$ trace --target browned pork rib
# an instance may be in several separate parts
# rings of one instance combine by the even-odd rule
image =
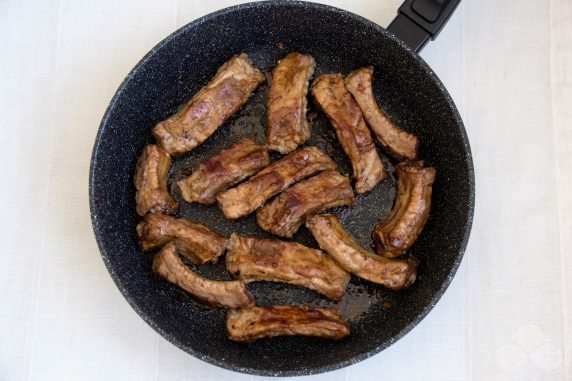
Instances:
[[[247,215],[261,206],[270,198],[286,189],[291,185],[322,170],[335,169],[336,166],[332,159],[316,147],[305,147],[276,161],[245,182],[236,187],[220,193],[216,196],[219,207],[227,218],[234,219]]]
[[[200,164],[194,172],[188,177],[177,182],[182,193],[183,198],[189,202],[198,202],[204,204],[213,204],[216,200],[216,194],[236,184],[257,172],[269,164],[269,157],[266,145],[257,145],[251,139],[244,138]]]
[[[286,237],[291,237],[305,221],[306,216],[316,214],[333,207],[345,205],[352,205],[354,201],[354,194],[348,177],[330,170],[295,184],[258,210],[256,215],[259,226],[265,230],[279,236]]]
[[[339,265],[347,271],[363,279],[380,284],[393,290],[400,290],[412,284],[416,278],[417,261],[413,259],[390,259],[372,254],[355,242],[349,234],[345,231],[336,217],[330,214],[312,216],[307,220],[306,225],[317,241],[321,249],[325,250]]]
[[[203,225],[180,218],[176,219],[170,216],[155,214],[148,214],[143,221],[138,224],[136,229],[142,249],[146,251],[162,246],[172,240],[176,244],[178,252],[186,257],[192,262],[196,264],[201,264],[207,262],[216,262],[219,256],[224,252],[227,243],[227,239],[211,231]]]
[[[336,131],[337,137],[351,162],[355,181],[355,189],[357,193],[364,193],[369,191],[385,177],[386,173],[377,152],[369,130],[366,125],[359,107],[345,87],[343,76],[339,74],[324,74],[316,78],[312,85],[312,93],[317,103],[327,115]]]
[[[376,225],[372,234],[376,248],[378,254],[392,258],[400,255],[412,246],[424,227],[429,215],[431,204],[432,187],[436,174],[435,168],[429,167],[423,167],[423,161],[402,163],[396,166],[397,182],[397,194],[394,207],[388,218],[383,222]]]
[[[230,340],[242,342],[251,342],[258,339],[286,335],[294,335],[313,336],[336,340],[342,339],[348,336],[350,332],[350,327],[342,318],[338,311],[332,308],[300,306],[269,306],[265,307],[254,306],[237,309],[230,309],[227,313],[227,332]]]
[[[298,243],[242,236],[233,233],[230,238],[228,251],[226,257],[226,268],[233,276],[247,283],[254,281],[264,281],[283,282],[306,287],[324,295],[333,300],[339,300],[343,297],[346,285],[350,278],[349,274],[340,267],[320,250],[310,248]]]
[[[387,149],[390,154],[400,160],[408,159],[413,160],[416,158],[419,144],[417,137],[400,129],[391,122],[386,114],[381,110],[376,101],[373,91],[372,83],[373,73],[373,65],[356,70],[348,75],[345,80],[346,87],[353,96],[360,108],[368,124],[373,131],[381,145]]]
[[[232,308],[249,306],[254,304],[254,298],[248,290],[244,282],[240,281],[218,281],[206,279],[195,273],[182,262],[176,250],[176,243],[170,242],[159,251],[153,258],[153,271],[170,282],[175,284],[194,296],[199,300],[214,306],[227,306]]]
[[[272,82],[269,90],[267,111],[268,123],[266,135],[269,149],[285,154],[293,151],[310,137],[310,130],[306,119],[307,101],[306,97],[309,85],[309,81],[314,71],[316,63],[313,57],[296,52],[292,52],[279,61],[272,73]]]
[[[136,165],[136,169],[134,177],[134,182],[136,190],[136,210],[139,215],[143,216],[149,213],[162,213],[169,214],[174,213],[177,209],[178,205],[170,196],[167,189],[167,178],[171,163],[171,158],[162,148],[156,145],[147,145],[144,149]]]
[[[219,68],[214,78],[205,86],[178,112],[164,121],[160,122],[153,128],[152,132],[156,139],[169,154],[176,156],[190,151],[205,141],[217,128],[246,102],[251,94],[265,79],[264,75],[253,65],[247,54],[243,53],[233,57]]]

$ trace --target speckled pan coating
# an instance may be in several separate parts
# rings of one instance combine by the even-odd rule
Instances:
[[[225,9],[192,22],[158,44],[129,74],[116,93],[102,121],[93,152],[90,176],[90,203],[94,230],[105,263],[118,287],[131,305],[148,324],[174,344],[196,357],[215,365],[240,372],[276,376],[306,375],[329,371],[358,362],[386,348],[411,330],[433,307],[445,291],[460,264],[470,232],[474,202],[474,177],[469,143],[460,117],[451,99],[439,80],[422,59],[380,26],[353,14],[327,6],[301,2],[262,2]],[[311,54],[318,63],[316,74],[339,71],[345,74],[365,65],[375,65],[374,91],[380,104],[400,127],[417,135],[421,142],[420,157],[437,169],[432,212],[424,230],[411,252],[421,260],[418,281],[407,291],[393,293],[352,278],[345,297],[337,306],[351,325],[352,334],[345,340],[338,342],[298,337],[285,337],[245,344],[231,342],[226,337],[223,310],[205,308],[180,290],[154,275],[151,270],[152,255],[138,249],[135,227],[139,219],[135,211],[133,173],[138,156],[145,145],[152,141],[151,130],[155,123],[171,115],[211,78],[221,64],[234,54],[246,51],[259,68],[270,68],[276,60],[293,50]],[[182,207],[178,214],[206,224],[217,232],[228,236],[233,232],[268,237],[257,225],[252,215],[235,222],[225,220],[216,206],[183,203],[174,183],[185,175],[185,167],[193,167],[244,135],[264,142],[266,86],[261,86],[246,105],[201,146],[189,154],[175,160],[169,179],[172,194]],[[369,235],[375,224],[389,214],[395,195],[392,163],[382,154],[384,163],[392,175],[368,194],[358,197],[353,208],[340,208],[335,211],[351,234],[365,247],[372,242]],[[333,304],[309,290],[281,284],[255,283],[249,286],[260,305],[305,303],[328,306]],[[313,136],[307,144],[315,144],[333,156],[342,172],[349,172],[350,166],[325,116],[310,109],[309,116]],[[203,266],[197,270],[205,276],[229,279],[223,264]],[[304,244],[317,246],[303,227],[294,238]]]

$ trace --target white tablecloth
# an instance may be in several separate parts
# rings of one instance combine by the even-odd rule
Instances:
[[[167,342],[144,323],[121,296],[104,267],[93,236],[88,209],[88,171],[92,145],[104,110],[123,77],[148,50],[177,28],[208,12],[231,5],[236,1],[140,0],[118,1],[69,0],[53,1],[1,0],[0,5],[0,121],[2,141],[0,161],[0,380],[185,380],[260,379],[220,369],[193,358]],[[463,117],[473,149],[477,189],[474,228],[465,258],[449,290],[430,315],[402,340],[380,354],[351,367],[312,377],[316,380],[572,380],[572,21],[572,0],[465,0],[437,40],[421,53],[449,89]],[[400,0],[327,1],[386,26],[393,17]]]

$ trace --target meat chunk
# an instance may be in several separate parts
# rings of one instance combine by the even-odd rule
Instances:
[[[256,215],[259,226],[265,230],[279,236],[286,237],[291,237],[306,220],[306,216],[316,214],[333,207],[345,205],[352,205],[354,201],[354,194],[348,177],[340,174],[336,171],[325,171],[317,175],[294,185],[258,210]]]
[[[227,218],[234,219],[247,215],[261,206],[270,198],[286,189],[291,185],[320,171],[337,168],[332,159],[316,147],[305,147],[276,161],[245,182],[224,192],[220,192],[217,196],[218,205]]]
[[[428,218],[431,205],[432,187],[436,174],[435,168],[423,166],[423,162],[404,162],[396,166],[397,182],[397,194],[394,207],[388,218],[383,222],[376,225],[372,234],[376,248],[378,254],[392,258],[400,255],[412,246],[421,232]]]
[[[180,155],[190,151],[202,143],[223,123],[247,101],[250,95],[265,79],[264,75],[253,65],[247,54],[243,53],[233,57],[219,68],[214,78],[204,87],[178,112],[164,121],[160,122],[153,128],[152,132],[156,139],[167,152],[174,156]]]
[[[177,247],[178,252],[183,255],[195,264],[200,264],[208,262],[216,262],[219,256],[225,251],[227,243],[227,239],[213,232],[203,225],[180,218],[176,219],[170,216],[147,214],[143,221],[138,224],[136,229],[139,238],[139,242],[143,250],[151,250],[164,245],[173,240]]]
[[[306,287],[324,295],[333,300],[339,300],[343,297],[346,285],[350,278],[349,274],[340,267],[320,250],[310,248],[298,243],[242,236],[233,233],[230,238],[228,251],[226,257],[226,268],[233,276],[247,283],[254,281],[264,281],[283,282]]]
[[[230,187],[251,176],[270,163],[266,145],[257,145],[251,139],[244,138],[200,164],[194,172],[188,177],[177,182],[182,193],[183,198],[189,202],[198,202],[204,204],[213,204],[216,200],[216,194]]]
[[[144,149],[136,165],[136,169],[134,177],[134,182],[136,190],[136,210],[139,215],[143,216],[149,213],[162,213],[169,214],[174,213],[177,209],[178,205],[170,196],[167,189],[167,178],[171,163],[171,158],[162,148],[156,145],[147,145]]]
[[[348,75],[345,80],[346,87],[353,96],[360,108],[369,126],[370,126],[380,143],[391,155],[400,160],[415,160],[418,150],[419,142],[417,137],[400,129],[392,123],[388,117],[380,108],[376,101],[373,91],[372,83],[373,73],[373,67],[371,66],[356,70]]]
[[[306,119],[307,103],[307,94],[310,80],[316,67],[316,63],[313,57],[296,52],[292,52],[279,61],[272,73],[272,82],[269,90],[267,111],[268,123],[266,137],[270,149],[285,154],[293,151],[301,144],[308,140],[311,133]]]
[[[301,306],[269,306],[265,307],[254,306],[237,309],[228,309],[226,325],[229,339],[240,342],[251,342],[258,339],[286,335],[294,335],[313,336],[337,340],[347,337],[350,332],[350,327],[342,318],[338,311],[332,308]]]
[[[393,290],[400,290],[412,284],[416,280],[417,259],[390,259],[372,254],[355,242],[349,234],[345,231],[336,217],[330,214],[312,216],[307,220],[306,225],[317,241],[321,249],[326,251],[343,269],[359,277],[384,286]]]
[[[366,125],[359,107],[345,87],[343,76],[339,74],[324,74],[315,79],[312,86],[312,93],[317,103],[327,115],[335,129],[337,137],[345,152],[349,156],[352,166],[355,183],[355,189],[357,193],[364,193],[369,191],[385,177],[386,173],[380,158],[377,152],[369,130]]]
[[[254,298],[247,288],[244,282],[240,281],[218,281],[206,279],[195,273],[182,262],[176,250],[176,243],[170,242],[159,251],[153,258],[153,271],[170,282],[180,287],[200,300],[213,306],[227,306],[232,308],[249,306],[254,304]]]

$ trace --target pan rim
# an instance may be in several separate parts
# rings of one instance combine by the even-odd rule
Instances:
[[[153,329],[168,341],[187,353],[200,360],[225,369],[242,373],[263,376],[277,376],[281,377],[311,375],[332,371],[358,363],[384,350],[402,338],[421,322],[434,307],[449,287],[462,261],[469,240],[473,218],[475,202],[475,177],[471,151],[467,133],[459,113],[450,95],[440,80],[423,59],[389,31],[372,21],[351,12],[332,6],[303,1],[292,1],[271,0],[241,4],[221,9],[197,19],[183,26],[155,45],[132,69],[117,89],[106,110],[99,127],[91,157],[89,184],[90,213],[94,233],[101,256],[112,279],[123,296],[139,316]],[[245,9],[257,9],[269,6],[298,7],[323,11],[351,18],[374,29],[397,44],[419,63],[421,68],[437,86],[443,95],[459,129],[464,147],[468,174],[469,198],[467,205],[467,217],[463,224],[465,231],[460,246],[459,252],[453,263],[451,270],[440,288],[436,291],[428,305],[409,323],[391,339],[351,358],[318,367],[275,371],[250,367],[242,367],[231,364],[212,356],[203,354],[184,344],[180,340],[161,328],[131,296],[123,284],[124,280],[117,274],[109,257],[107,248],[103,244],[103,232],[98,216],[95,191],[96,171],[98,164],[98,154],[102,136],[107,127],[110,116],[132,78],[144,67],[147,61],[166,45],[180,35],[220,16]]]

